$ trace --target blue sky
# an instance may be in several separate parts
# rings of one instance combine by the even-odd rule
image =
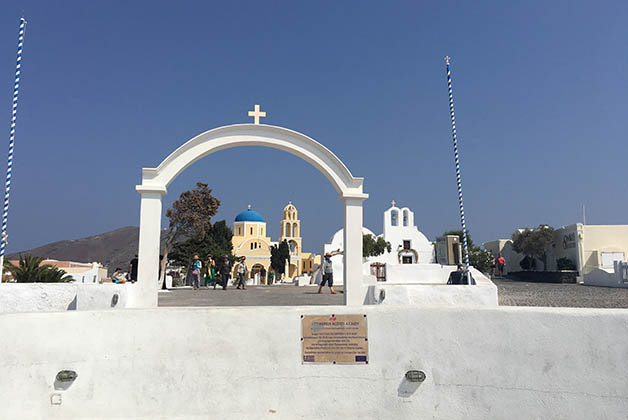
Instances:
[[[140,182],[141,167],[155,167],[176,147],[203,131],[226,124],[250,122],[246,112],[257,102],[269,114],[264,123],[287,127],[306,134],[332,149],[356,176],[365,177],[364,189],[371,196],[364,204],[365,225],[380,234],[383,214],[392,199],[415,210],[415,223],[430,239],[459,224],[443,56],[451,55],[468,227],[476,243],[509,236],[515,228],[548,223],[556,227],[582,221],[581,206],[586,204],[588,224],[628,224],[626,113],[628,106],[627,1],[432,2],[293,2],[183,2],[135,1],[81,2],[20,1],[4,5],[0,22],[0,100],[4,101],[7,142],[18,24],[22,8],[29,20],[25,41],[9,224],[9,253],[59,240],[77,238],[139,223],[139,196],[133,188]],[[312,166],[285,152],[258,148],[240,148],[216,153],[192,165],[170,185],[164,208],[198,181],[208,183],[222,203],[217,219],[231,220],[250,203],[266,218],[273,239],[278,235],[281,210],[290,199],[299,208],[305,249],[316,251],[342,225],[342,207],[332,186]]]

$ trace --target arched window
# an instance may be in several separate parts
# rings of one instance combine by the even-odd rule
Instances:
[[[391,213],[391,225],[394,226],[398,226],[398,211],[396,210],[392,210]]]
[[[292,224],[288,223],[286,225],[286,234],[285,236],[289,237],[293,236],[291,234],[291,225]]]
[[[408,210],[404,210],[403,213],[403,226],[408,226],[408,222],[409,218]]]

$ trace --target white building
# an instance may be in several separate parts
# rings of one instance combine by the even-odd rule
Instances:
[[[379,256],[369,258],[369,262],[379,262],[389,264],[426,264],[434,262],[434,246],[423,233],[418,230],[414,223],[414,214],[408,207],[398,208],[393,200],[391,207],[384,212],[383,229],[383,234],[379,236],[391,244],[391,252],[387,252]]]
[[[626,263],[628,252],[628,225],[586,225],[578,223],[559,228],[555,230],[553,243],[547,248],[547,271],[554,271],[559,269],[559,260],[569,262],[578,273],[580,282],[589,285],[612,287],[628,287],[628,269]],[[511,272],[521,271],[520,263],[524,256],[512,250],[512,240],[504,239],[484,243],[484,248],[491,252],[495,257],[500,252],[506,259],[506,273]],[[537,262],[536,266],[540,271],[543,267],[542,262]]]

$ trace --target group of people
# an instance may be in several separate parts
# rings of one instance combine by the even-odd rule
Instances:
[[[227,256],[223,257],[222,262],[218,268],[214,259],[210,255],[204,264],[198,255],[194,255],[191,268],[192,287],[196,290],[201,287],[201,279],[203,279],[204,285],[207,289],[212,285],[215,290],[218,284],[226,291],[232,268],[232,264],[230,260]],[[236,268],[238,276],[236,283],[236,288],[242,290],[246,290],[246,277],[248,273],[248,269],[245,262],[246,258],[241,257]]]
[[[136,254],[134,258],[130,261],[128,273],[126,276],[122,273],[121,268],[117,267],[114,271],[111,277],[112,282],[118,284],[125,283],[129,281],[134,284],[137,280],[138,274],[138,255]]]

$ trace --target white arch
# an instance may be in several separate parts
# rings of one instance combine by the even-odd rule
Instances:
[[[322,173],[330,182],[341,197],[368,198],[362,191],[363,178],[354,178],[341,160],[327,148],[306,135],[281,127],[266,125],[240,124],[216,128],[205,132],[193,138],[181,146],[172,153],[156,168],[143,168],[142,173],[142,184],[136,188],[140,192],[146,189],[153,190],[157,189],[166,191],[168,185],[184,170],[193,163],[202,158],[218,151],[241,146],[260,146],[278,149],[288,152],[308,162]]]
[[[369,196],[362,191],[363,178],[354,177],[343,163],[328,149],[308,136],[285,128],[266,125],[240,124],[216,128],[205,132],[189,140],[173,152],[157,168],[143,168],[142,173],[142,183],[135,188],[141,194],[138,281],[130,290],[128,301],[128,307],[157,307],[158,273],[160,233],[161,229],[162,196],[167,193],[167,187],[182,171],[198,160],[218,151],[241,146],[262,146],[286,151],[308,162],[326,177],[338,193],[339,197],[344,203],[344,237],[345,249],[344,260],[345,304],[362,304],[364,296],[360,296],[362,281],[362,202]]]

